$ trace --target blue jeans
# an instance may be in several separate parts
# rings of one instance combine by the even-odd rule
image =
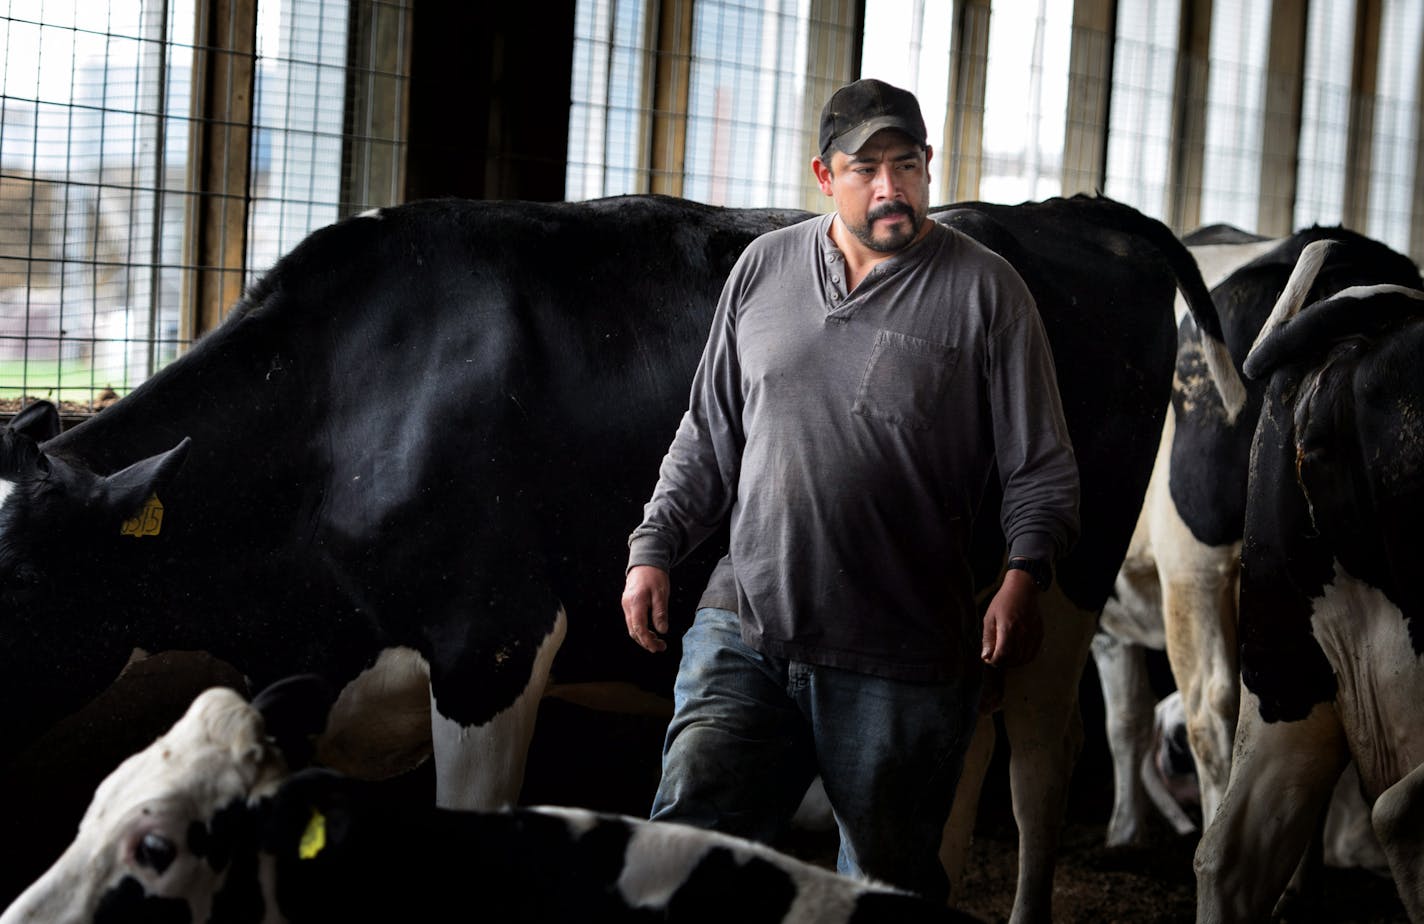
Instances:
[[[765,656],[742,642],[737,615],[723,609],[703,608],[683,639],[683,653],[674,692],[675,712],[665,740],[662,777],[650,817],[677,821],[774,844],[785,830],[809,784],[819,771],[841,835],[837,867],[842,874],[872,877],[944,902],[950,888],[937,854],[977,714],[981,672],[945,683],[913,683]]]

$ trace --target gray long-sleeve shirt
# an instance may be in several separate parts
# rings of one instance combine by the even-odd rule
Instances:
[[[664,461],[643,521],[630,536],[629,566],[648,563],[668,570],[730,516],[730,548],[704,596],[704,604],[735,605],[747,643],[767,654],[909,680],[948,679],[979,653],[980,634],[967,555],[971,524],[990,479],[997,470],[1003,485],[1002,525],[1011,553],[1051,560],[1077,537],[1078,477],[1054,376],[1051,352],[1030,293],[1008,262],[966,236],[936,223],[922,240],[878,265],[851,293],[846,291],[844,258],[829,236],[831,214],[762,235],[744,252],[725,285],[686,411]]]

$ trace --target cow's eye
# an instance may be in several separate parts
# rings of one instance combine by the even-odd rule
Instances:
[[[160,875],[171,865],[176,855],[176,848],[171,840],[158,833],[151,832],[144,835],[135,849],[135,859],[138,864],[148,867]]]

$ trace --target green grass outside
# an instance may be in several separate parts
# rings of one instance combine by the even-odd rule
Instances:
[[[109,370],[94,370],[90,361],[86,359],[56,360],[0,360],[0,398],[30,397],[87,404],[93,400],[108,386],[122,395],[131,387],[122,374],[115,374]]]

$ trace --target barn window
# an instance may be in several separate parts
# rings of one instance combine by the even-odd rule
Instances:
[[[912,91],[920,101],[929,139],[934,151],[930,166],[932,175],[931,202],[948,202],[946,169],[949,159],[940,142],[945,134],[953,26],[953,4],[948,0],[867,0],[861,76],[877,78]]]
[[[819,207],[818,197],[809,168],[820,105],[835,87],[853,78],[860,34],[851,0],[577,0],[566,198],[575,199],[634,192],[666,193],[726,206]]]
[[[694,10],[685,196],[721,206],[798,205],[809,174],[809,128],[815,125],[815,115],[808,118],[805,97],[807,84],[806,63],[810,41],[809,0],[764,0],[760,3],[698,2]]]
[[[119,395],[136,386],[220,320],[248,282],[311,229],[362,208],[400,200],[408,0],[200,0],[94,0],[65,4],[12,0],[0,18],[0,209],[0,399],[34,395],[66,403],[75,414],[92,409],[110,390]]]
[[[1116,57],[1113,68],[1105,192],[1110,197],[1135,204],[1142,211],[1160,219],[1167,218],[1172,140],[1173,90],[1176,77],[1180,0],[1125,0],[1117,6],[1116,37]]]
[[[1202,223],[1225,222],[1253,232],[1257,226],[1265,82],[1265,68],[1271,0],[1244,0],[1235,4],[1214,4],[1210,43],[1210,65],[1207,94],[1207,113],[1200,217]]]
[[[1402,252],[1409,252],[1411,244],[1411,216],[1418,200],[1414,192],[1419,154],[1421,109],[1420,76],[1424,53],[1424,4],[1414,0],[1385,0],[1383,7],[1378,72],[1373,113],[1373,149],[1367,233]]]
[[[1041,0],[996,0],[992,6],[983,137],[983,168],[979,194],[986,200],[1012,203],[1060,194],[1072,5]]]
[[[1298,167],[1298,182],[1294,218],[1296,227],[1339,222],[1344,210],[1347,144],[1350,123],[1351,79],[1354,41],[1355,0],[1312,0],[1309,6]]]
[[[575,200],[640,192],[649,189],[648,164],[645,150],[647,126],[645,93],[647,29],[651,12],[647,0],[621,0],[617,2],[584,0],[576,6],[575,37],[566,184],[566,198]]]

